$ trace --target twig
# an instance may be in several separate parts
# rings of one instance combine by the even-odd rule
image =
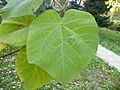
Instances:
[[[68,5],[68,0],[66,0],[66,1],[63,7],[63,12],[65,10],[67,5]]]
[[[82,0],[80,0],[79,3],[80,6],[82,1]]]
[[[68,3],[68,0],[66,0],[65,5],[64,3],[63,10],[62,8],[60,15],[61,13],[62,18],[63,17],[66,7]]]
[[[0,55],[0,59],[5,57],[10,56],[20,51],[21,50],[18,50],[14,51],[5,55],[1,56]]]
[[[63,10],[63,8],[59,3],[58,1],[54,0],[52,0],[56,3],[54,4],[58,4],[57,5],[61,10]]]

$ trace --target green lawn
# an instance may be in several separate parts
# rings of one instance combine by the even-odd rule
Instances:
[[[100,31],[100,35],[99,33],[100,39],[99,40],[101,45],[102,45],[107,48],[111,50],[117,54],[120,55],[120,32],[109,30],[110,29],[101,28]]]
[[[80,73],[72,82],[70,82],[66,85],[62,85],[54,80],[50,82],[38,90],[120,90],[120,74],[116,69],[109,66],[104,62],[98,58],[96,56],[91,62],[85,69],[85,70]],[[3,90],[23,90],[22,87],[21,83],[20,83],[18,78],[14,72],[14,62],[13,62],[6,60],[0,60],[0,68],[4,70],[1,72],[0,73],[0,88],[3,88]],[[111,50],[120,55],[120,33],[106,30],[107,29],[100,29],[100,44],[101,44],[107,48],[111,49]],[[9,56],[8,58],[10,58]]]

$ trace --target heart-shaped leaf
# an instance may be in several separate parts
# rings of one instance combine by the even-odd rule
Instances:
[[[93,16],[86,12],[82,11],[75,10],[71,10],[67,11],[62,19],[61,18],[58,13],[52,10],[49,10],[42,14],[37,17],[36,20],[34,20],[30,26],[30,30],[28,35],[27,48],[27,54],[29,63],[32,63],[37,65],[47,72],[49,74],[55,79],[62,83],[65,83],[73,79],[75,75],[76,75],[90,62],[91,58],[95,55],[98,44],[98,28]]]
[[[52,79],[50,76],[39,67],[33,64],[29,64],[27,60],[26,53],[26,49],[24,48],[21,50],[20,51],[17,56],[17,60],[15,66],[16,64],[16,69],[17,73],[24,84],[26,90],[34,90],[45,84],[50,80]]]
[[[36,12],[36,11],[42,3],[43,0],[11,0],[2,10],[2,14],[5,20],[6,19],[13,17],[17,17],[29,15],[33,15],[34,17],[34,12]]]

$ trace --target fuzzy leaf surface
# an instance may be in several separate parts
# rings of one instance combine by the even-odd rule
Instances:
[[[6,19],[14,17],[17,17],[29,15],[33,15],[34,17],[34,12],[36,12],[36,11],[42,3],[44,1],[42,0],[11,0],[2,10],[2,14],[5,20]]]
[[[51,76],[50,76],[39,67],[33,64],[29,64],[27,60],[26,53],[26,49],[25,48],[21,49],[22,50],[18,53],[17,57],[17,60],[15,64],[16,65],[16,69],[17,73],[21,80],[24,84],[25,89],[28,90],[34,90],[42,86],[47,83],[47,82],[51,80]]]
[[[3,20],[0,26],[0,41],[7,44],[11,44],[17,46],[22,46],[26,44],[26,41],[28,30],[29,25],[32,21],[33,19],[34,21],[35,17],[29,16],[24,16],[22,17],[14,18],[7,20]]]
[[[25,29],[18,30],[14,32],[9,33],[1,36],[0,38],[0,42],[13,45],[16,46],[22,46],[26,45],[28,33],[28,28],[23,28]]]
[[[30,26],[30,30],[28,35],[27,46],[27,52],[28,62],[31,63],[38,65],[40,67],[53,77],[55,79],[63,84],[73,79],[76,75],[80,73],[80,72],[90,61],[94,56],[96,52],[98,44],[98,27],[93,17],[93,16],[86,12],[82,11],[75,10],[71,9],[73,10],[68,10],[63,17],[63,18],[60,17],[58,13],[52,10],[49,10],[42,14],[37,17],[36,20],[34,20]]]

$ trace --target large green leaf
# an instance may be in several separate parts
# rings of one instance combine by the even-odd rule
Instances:
[[[13,32],[3,35],[0,37],[0,42],[13,45],[16,46],[22,46],[26,45],[27,40],[26,42],[28,33],[28,28],[26,28]]]
[[[29,24],[31,23],[34,18],[35,20],[35,17],[31,16],[25,16],[21,17],[14,18],[7,20],[3,20],[1,25],[0,26],[0,41],[5,43],[14,45],[19,46],[25,45],[26,43],[26,39],[28,30],[25,29],[28,29]]]
[[[27,46],[27,54],[29,62],[29,63],[33,63],[37,65],[43,69],[47,72],[54,78],[60,82],[63,83],[65,83],[73,79],[75,75],[76,75],[90,62],[91,58],[95,55],[98,44],[98,28],[93,16],[88,13],[83,11],[71,10],[67,11],[62,19],[61,18],[58,13],[52,10],[50,10],[38,16],[36,20],[34,20],[30,26],[30,30],[28,35]]]
[[[16,22],[22,23],[26,26],[30,26],[28,25],[32,23],[31,22],[36,18],[35,16],[27,15],[26,16],[16,17],[9,19],[8,20]]]
[[[8,44],[16,44],[17,45],[18,43],[18,47],[20,44],[20,46],[26,44],[24,43],[23,43],[26,38],[23,39],[23,35],[25,37],[24,35],[26,35],[26,29],[23,33],[23,31],[19,31],[25,28],[26,27],[23,23],[9,20],[5,21],[4,20],[0,26],[0,42]],[[20,34],[21,34],[24,33],[22,36],[22,38]],[[24,40],[23,41],[23,42],[20,41]],[[18,35],[20,36],[17,36]]]
[[[25,27],[26,27],[24,23],[14,21],[8,20],[2,21],[2,24],[0,26],[0,38],[3,34],[4,35],[8,33],[16,31]]]
[[[16,17],[30,15],[34,15],[34,12],[38,9],[41,4],[43,0],[12,0],[2,9],[2,13],[3,17],[7,19],[12,17]]]
[[[28,64],[27,58],[26,55],[26,49],[24,48],[18,53],[17,58],[17,60],[15,66],[16,64],[16,69],[17,73],[24,84],[26,90],[34,90],[38,88],[46,83],[50,80],[51,80],[51,77],[45,72],[40,68],[37,66],[33,64]]]

